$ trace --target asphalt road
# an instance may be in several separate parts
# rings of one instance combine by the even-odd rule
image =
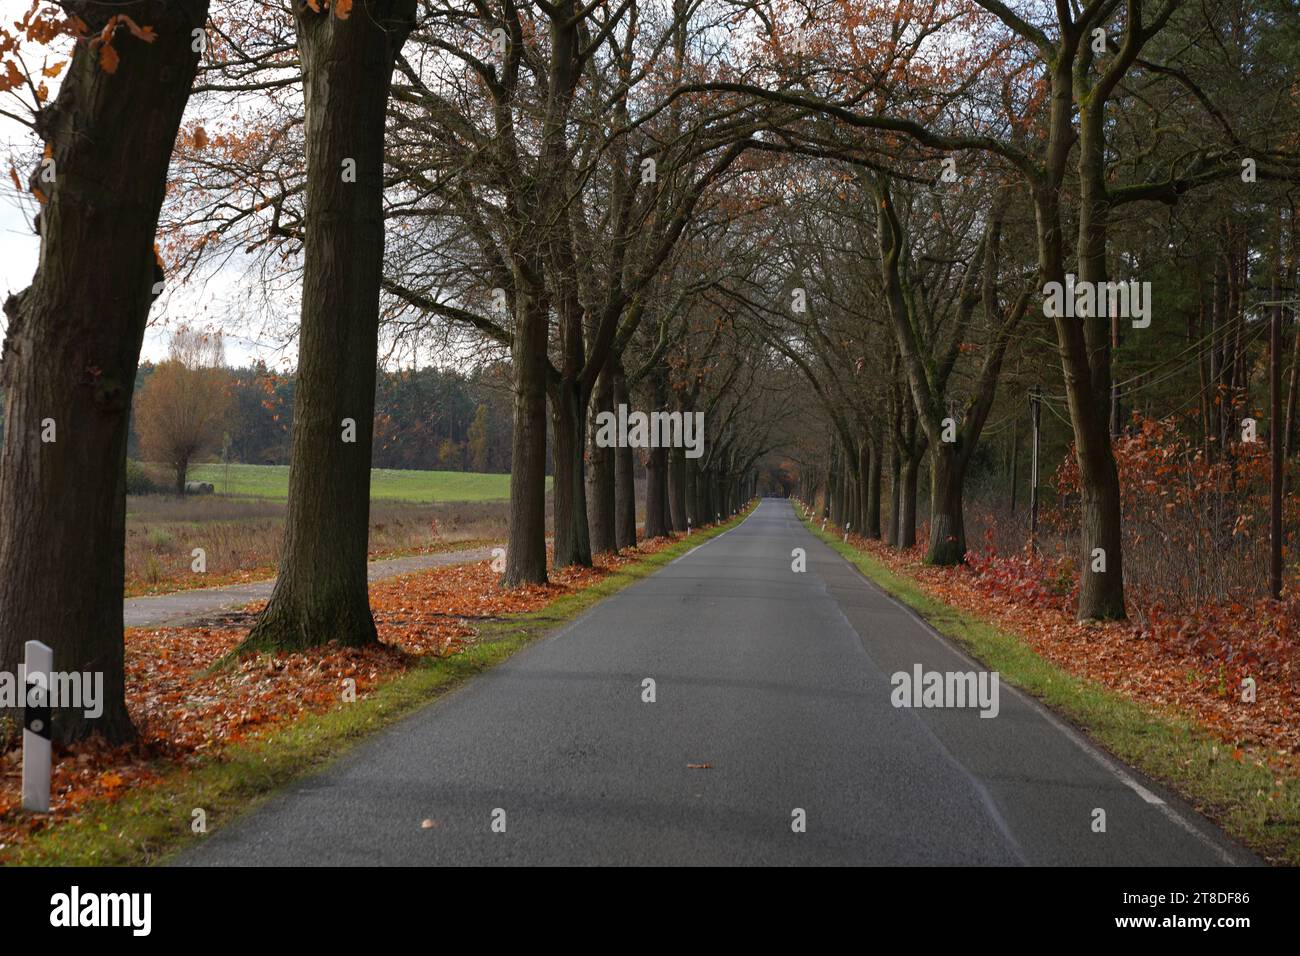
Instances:
[[[765,499],[747,521],[595,607],[585,616],[360,746],[326,770],[292,786],[175,859],[186,865],[243,864],[929,864],[1206,865],[1257,862],[1181,801],[1102,754],[1036,703],[1001,684],[997,717],[982,718],[976,708],[895,708],[891,675],[901,671],[967,672],[979,668],[802,528],[788,501]],[[792,572],[792,548],[806,548],[807,571]],[[643,702],[644,679],[655,681],[655,702]],[[1093,832],[1097,808],[1105,811],[1106,832]],[[795,833],[800,809],[807,827]]]

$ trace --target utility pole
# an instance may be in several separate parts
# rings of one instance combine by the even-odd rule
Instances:
[[[1037,547],[1036,541],[1038,525],[1039,499],[1038,489],[1039,483],[1041,394],[1041,387],[1035,384],[1030,393],[1030,400],[1032,431],[1031,476],[1030,503],[1030,545],[1032,550],[1036,551]]]

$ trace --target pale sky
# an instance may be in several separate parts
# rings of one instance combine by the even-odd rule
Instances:
[[[155,304],[146,333],[141,360],[157,361],[166,357],[169,330],[182,323],[211,331],[222,330],[225,335],[227,361],[232,365],[247,365],[258,356],[274,366],[283,366],[286,353],[291,364],[296,360],[296,348],[290,342],[287,350],[275,340],[260,341],[235,333],[246,331],[226,328],[212,318],[240,276],[217,274],[203,289],[182,286],[171,290]],[[29,286],[34,274],[39,254],[39,239],[31,228],[32,204],[18,195],[9,176],[10,156],[22,161],[16,163],[20,178],[25,180],[40,154],[35,136],[13,121],[0,116],[0,136],[3,182],[0,186],[0,300]],[[0,329],[7,328],[7,319],[0,313]]]

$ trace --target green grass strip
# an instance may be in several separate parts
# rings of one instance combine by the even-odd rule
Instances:
[[[394,469],[371,469],[371,499],[431,504],[436,503],[474,503],[509,500],[510,474]],[[223,464],[218,463],[192,466],[187,480],[213,483],[216,494],[287,501],[289,478],[287,465]],[[549,475],[546,480],[548,489],[552,480]]]
[[[895,572],[883,563],[844,541],[838,533],[822,531],[799,512],[804,525],[879,587],[920,614],[939,633],[950,638],[1007,682],[1039,699],[1125,763],[1162,782],[1239,839],[1273,862],[1300,866],[1300,780],[1294,776],[1278,779],[1278,772],[1248,757],[1240,762],[1232,758],[1233,745],[1224,743],[1183,715],[1142,705],[1092,680],[1077,677],[1035,653],[1022,637],[945,603],[924,592],[916,580]]]
[[[193,809],[204,810],[208,834],[252,808],[285,784],[324,767],[357,743],[505,659],[542,636],[567,623],[603,599],[648,576],[691,549],[737,525],[749,513],[749,508],[726,523],[694,531],[690,536],[614,572],[591,587],[561,597],[543,609],[485,625],[478,630],[475,642],[462,653],[446,658],[425,659],[412,670],[380,685],[356,701],[273,728],[259,737],[228,747],[196,768],[169,771],[160,781],[111,802],[86,803],[75,816],[34,834],[19,845],[0,852],[0,862],[9,865],[73,866],[100,865],[136,865],[156,862],[205,838],[191,831]]]

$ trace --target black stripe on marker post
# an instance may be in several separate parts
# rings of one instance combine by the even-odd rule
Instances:
[[[51,738],[51,710],[48,704],[46,689],[42,685],[40,680],[29,677],[27,683],[27,704],[24,708],[24,729],[47,740]],[[40,705],[32,705],[33,700],[43,701]]]

